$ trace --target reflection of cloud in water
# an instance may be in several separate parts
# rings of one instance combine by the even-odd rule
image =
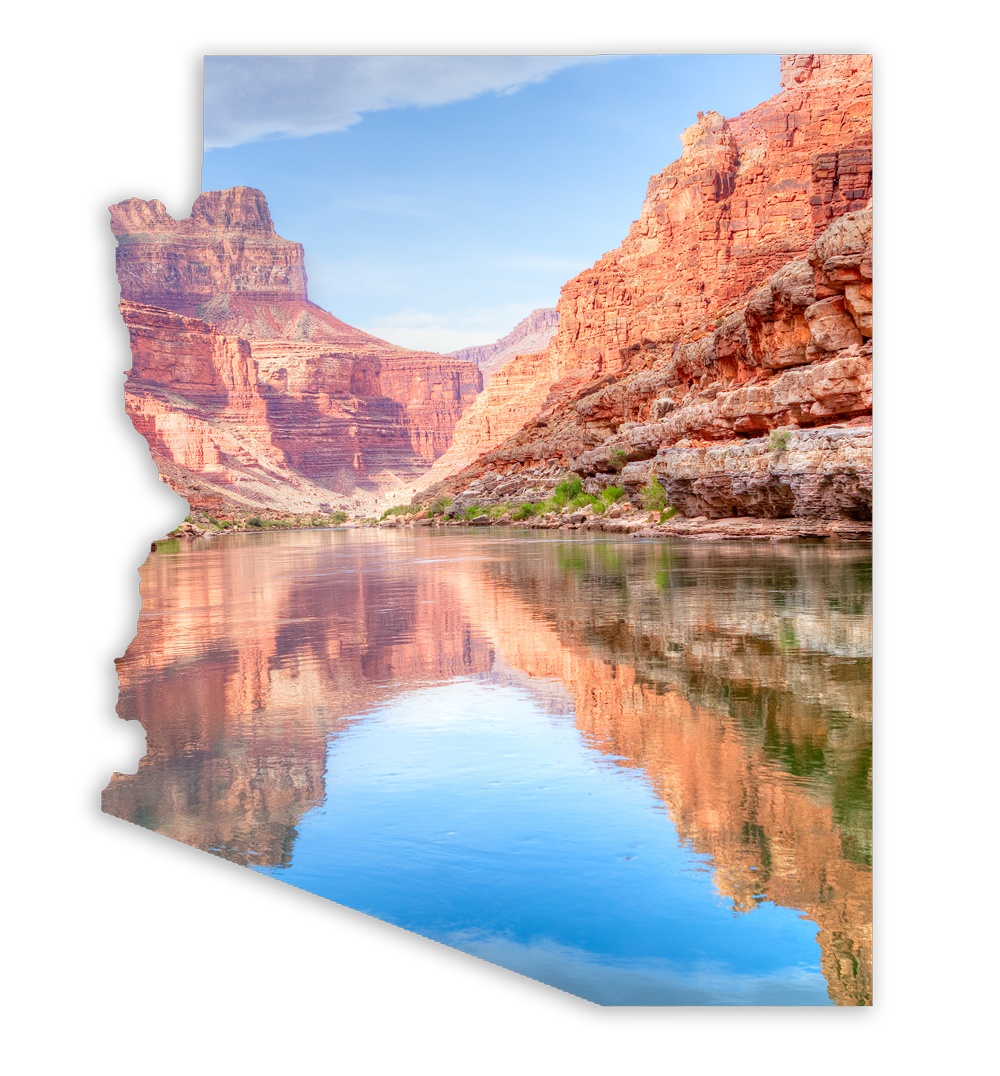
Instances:
[[[478,674],[475,678],[501,686],[519,689],[531,698],[542,712],[555,716],[572,716],[575,711],[574,697],[571,691],[562,680],[552,677],[538,677],[507,663],[499,651],[494,651],[491,668],[485,673]]]
[[[541,939],[527,945],[506,937],[469,931],[451,933],[440,940],[464,952],[601,1005],[626,1006],[714,1005],[723,1006],[752,1005],[831,1005],[823,973],[804,967],[787,967],[765,976],[741,975],[729,966],[708,962],[682,968],[664,959],[637,959],[619,960]]]

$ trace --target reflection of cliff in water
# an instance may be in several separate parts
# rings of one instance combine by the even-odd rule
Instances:
[[[137,638],[119,663],[121,716],[140,720],[147,731],[147,752],[135,775],[115,775],[105,794],[105,810],[237,862],[272,866],[290,863],[298,821],[325,798],[324,771],[328,745],[348,723],[410,688],[464,676],[486,677],[527,690],[551,714],[572,714],[589,745],[623,766],[641,770],[669,810],[682,839],[713,860],[717,888],[743,914],[765,899],[798,910],[819,925],[823,966],[834,1001],[862,1005],[871,1000],[871,824],[870,557],[861,549],[534,540],[497,541],[484,535],[384,532],[253,535],[152,556],[143,569],[143,613]]]
[[[871,1002],[871,687],[870,554],[856,550],[568,542],[552,545],[549,557],[498,562],[492,569],[497,647],[507,655],[525,650],[524,636],[547,626],[538,675],[559,675],[574,691],[577,724],[594,747],[644,771],[667,805],[682,838],[715,861],[717,886],[738,911],[749,912],[763,899],[798,909],[819,925],[823,965],[833,999],[842,1005]]]
[[[104,810],[241,864],[278,865],[290,863],[296,825],[307,810],[323,803],[327,745],[350,720],[409,687],[488,671],[493,658],[443,592],[444,584],[437,572],[392,572],[370,547],[349,555],[341,534],[310,535],[293,550],[288,535],[236,539],[207,551],[152,554],[142,569],[143,613],[136,638],[117,665],[121,686],[118,710],[123,718],[140,720],[147,732],[147,752],[134,775],[116,774],[103,795]]]

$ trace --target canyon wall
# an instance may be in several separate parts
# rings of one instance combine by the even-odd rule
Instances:
[[[818,498],[789,496],[788,484],[763,475],[760,464],[761,434],[828,426],[868,428],[858,446],[870,445],[872,327],[871,60],[866,56],[784,56],[781,91],[769,101],[728,121],[717,113],[702,114],[681,136],[682,156],[651,179],[641,213],[622,245],[565,285],[559,298],[557,334],[543,353],[519,356],[502,368],[457,427],[452,446],[417,488],[456,493],[485,470],[523,475],[526,488],[538,467],[557,465],[583,476],[613,475],[624,466],[646,460],[686,514],[773,514],[811,514]],[[870,453],[857,471],[841,472],[832,456],[827,463],[847,492],[821,499],[824,512],[862,518],[870,509]],[[668,450],[721,442],[729,450],[722,473],[697,471],[695,458]],[[734,450],[756,437],[758,448],[746,454]],[[780,495],[761,493],[760,484],[783,487]],[[738,467],[743,458],[756,460],[744,474]]]
[[[110,208],[124,315],[132,339],[133,365],[126,388],[127,409],[148,441],[163,478],[196,507],[256,506],[295,511],[372,503],[379,493],[412,481],[449,447],[454,426],[481,388],[481,376],[475,364],[438,354],[405,350],[353,328],[309,301],[302,246],[276,236],[263,193],[247,187],[199,195],[188,218],[174,221],[160,202],[131,199]],[[221,392],[221,366],[234,348],[243,364],[239,407]]]
[[[498,369],[518,355],[542,350],[547,346],[558,326],[558,312],[556,308],[540,308],[534,310],[517,324],[512,331],[492,344],[468,347],[449,354],[453,357],[475,363],[482,372],[484,389]]]

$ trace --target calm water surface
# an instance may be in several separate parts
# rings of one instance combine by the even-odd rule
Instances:
[[[650,541],[524,531],[412,531],[300,531],[162,544],[142,568],[142,610],[137,637],[120,663],[120,715],[144,724],[148,747],[135,775],[115,774],[103,796],[106,811],[601,1004],[871,1004],[871,548]]]

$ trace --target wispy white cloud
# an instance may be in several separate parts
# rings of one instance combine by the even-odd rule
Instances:
[[[826,982],[817,964],[764,968],[756,972],[741,972],[730,966],[706,960],[686,965],[660,958],[618,959],[540,938],[526,944],[504,936],[469,930],[454,933],[439,940],[485,960],[602,1005],[624,1006],[711,1005],[830,1005]]]
[[[572,56],[205,56],[205,148],[229,147],[267,137],[297,137],[345,129],[359,122],[365,112],[410,106],[426,107],[460,101],[486,93],[511,94],[530,83],[541,82],[562,68],[609,58]]]
[[[531,309],[514,304],[507,304],[492,308],[465,308],[457,310],[431,312],[414,309],[404,309],[381,317],[358,328],[366,332],[397,345],[417,350],[427,350],[446,353],[470,346],[492,343],[509,332]]]

